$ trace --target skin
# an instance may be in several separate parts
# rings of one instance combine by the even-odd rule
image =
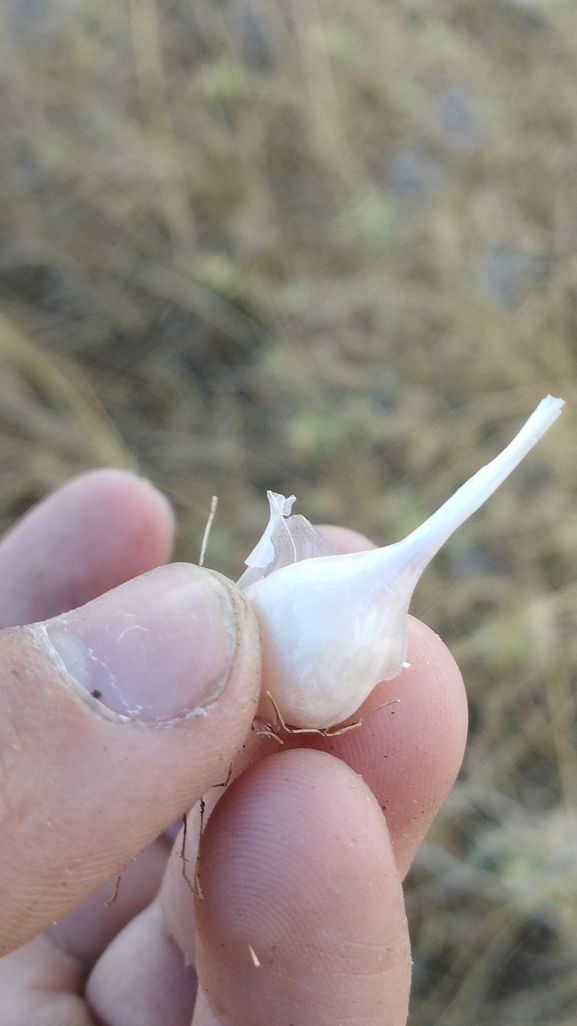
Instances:
[[[149,602],[180,573],[211,574],[162,566],[170,557],[174,524],[168,504],[148,483],[123,471],[96,471],[74,480],[39,505],[0,543],[0,761],[0,951],[0,1021],[8,1026],[218,1026],[337,1026],[403,1026],[406,1016],[411,963],[400,881],[459,769],[466,735],[466,706],[461,676],[448,650],[427,627],[411,619],[408,670],[376,690],[359,713],[363,726],[341,736],[284,735],[284,744],[250,730],[260,690],[258,635],[250,609],[232,584],[227,584],[234,605],[236,646],[223,691],[202,715],[142,724],[120,721],[76,687],[18,625],[54,616],[105,593],[111,610],[122,604],[124,593],[111,590],[151,570],[134,585]],[[197,868],[203,901],[191,895],[199,839],[198,800],[205,792],[215,809],[204,828]],[[342,552],[371,546],[354,532],[328,526],[324,529]],[[181,840],[165,829],[190,807],[184,879]],[[117,899],[107,907],[115,876],[124,871]],[[90,606],[84,620],[97,631],[100,621]],[[148,640],[152,661],[156,642],[152,631]],[[221,786],[232,764],[231,784]]]

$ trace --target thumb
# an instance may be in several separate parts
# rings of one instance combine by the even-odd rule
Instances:
[[[42,623],[0,631],[0,780],[0,955],[25,942],[82,901],[125,866],[172,821],[190,807],[208,787],[226,776],[227,768],[250,727],[258,697],[260,659],[256,624],[241,591],[220,575],[188,564],[173,564],[150,571],[78,609]]]

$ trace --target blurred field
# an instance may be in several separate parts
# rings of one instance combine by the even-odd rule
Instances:
[[[471,701],[471,741],[463,774],[415,865],[407,890],[416,964],[411,1026],[577,1024],[577,762],[575,725],[577,646],[575,419],[577,336],[577,9],[571,0],[175,0],[13,0],[0,8],[0,527],[5,528],[34,501],[78,471],[103,464],[138,467],[170,495],[181,521],[177,557],[196,561],[212,493],[221,498],[206,562],[236,578],[266,519],[265,488],[298,495],[298,510],[312,519],[344,523],[385,543],[403,535],[503,446],[547,391],[568,400],[562,419],[502,489],[449,543],[424,577],[412,608],[451,644],[466,677]]]

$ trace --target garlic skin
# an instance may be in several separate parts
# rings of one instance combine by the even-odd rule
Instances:
[[[268,492],[271,516],[265,533],[247,560],[249,568],[238,581],[252,603],[260,628],[263,663],[263,678],[286,723],[296,727],[325,729],[351,717],[380,680],[389,680],[400,674],[407,653],[407,614],[413,591],[425,567],[454,530],[482,505],[549,428],[561,412],[564,401],[548,396],[542,401],[513,441],[493,460],[474,475],[424,523],[403,540],[380,549],[346,555],[329,555],[332,547],[304,517],[289,515],[294,499]]]

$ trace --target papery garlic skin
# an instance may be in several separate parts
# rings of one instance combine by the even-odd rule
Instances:
[[[244,590],[281,568],[312,557],[333,555],[337,550],[304,516],[291,514],[292,506],[296,500],[295,496],[286,497],[268,490],[267,495],[270,508],[269,522],[260,540],[245,561],[248,568],[243,574],[237,583]]]
[[[324,555],[307,558],[315,546],[314,534],[323,537],[303,518],[289,517],[292,501],[269,492],[271,519],[262,540],[251,554],[253,566],[238,583],[245,588],[259,622],[263,660],[263,685],[273,696],[285,722],[293,726],[325,729],[352,716],[380,680],[389,680],[400,674],[407,652],[407,613],[414,588],[425,567],[454,530],[483,504],[558,417],[564,401],[549,396],[542,401],[513,441],[490,463],[480,469],[442,507],[404,540],[380,549],[347,555]],[[285,531],[296,537],[295,558],[302,525],[289,523],[293,520],[306,523],[303,534],[306,557],[287,565],[292,543],[283,541]],[[275,565],[275,531],[282,542],[279,568]]]

